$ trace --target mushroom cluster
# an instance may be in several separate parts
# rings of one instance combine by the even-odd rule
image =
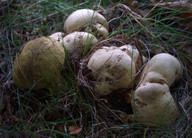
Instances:
[[[95,45],[98,41],[99,40],[95,37],[98,36],[98,35],[105,38],[107,37],[108,33],[109,26],[104,16],[103,16],[99,13],[96,11],[89,9],[82,9],[78,10],[69,15],[64,24],[64,28],[63,26],[64,31],[67,35],[64,37],[63,42],[64,45],[68,54],[72,57],[78,58],[89,49]]]
[[[90,47],[96,45],[98,39],[92,34],[86,31],[90,25],[92,29],[91,33],[96,28],[95,32],[104,37],[108,36],[108,30],[109,26],[106,20],[102,15],[97,12],[93,10],[87,9],[82,9],[74,12],[67,18],[63,28],[65,33],[61,32],[57,32],[53,34],[48,37],[41,37],[34,40],[29,41],[20,51],[15,59],[13,64],[12,77],[14,82],[17,87],[22,88],[27,88],[38,89],[45,88],[50,89],[48,88],[56,87],[57,83],[62,81],[61,69],[64,64],[65,56],[65,49],[67,54],[78,59],[79,59],[84,52],[88,51]],[[84,32],[80,31],[84,28]]]
[[[105,18],[96,11],[88,9],[82,9],[74,12],[67,18],[64,24],[64,33],[60,32],[55,33],[47,37],[42,37],[29,41],[18,54],[15,59],[13,65],[12,77],[15,85],[21,88],[29,88],[36,89],[56,87],[58,82],[62,82],[63,77],[61,74],[62,66],[64,65],[65,55],[65,51],[71,58],[73,61],[74,57],[79,60],[82,56],[85,53],[97,44],[99,40],[98,37],[106,38],[108,35],[109,26]],[[178,118],[179,112],[172,96],[169,88],[174,82],[180,78],[182,68],[178,60],[170,54],[160,53],[162,54],[155,55],[145,66],[139,79],[139,83],[131,98],[131,105],[133,109],[133,114],[135,121],[148,123],[163,124],[173,123]],[[142,57],[134,46],[127,44],[125,45],[105,46],[99,47],[93,52],[91,54],[87,62],[86,66],[91,72],[89,79],[91,80],[95,93],[98,97],[103,96],[107,96],[115,91],[119,91],[123,89],[134,89],[135,77],[141,67],[141,59]]]
[[[76,11],[69,15],[65,22],[63,27],[64,31],[65,37],[62,37],[63,34],[60,32],[55,33],[50,36],[56,39],[61,43],[63,44],[65,48],[67,53],[72,59],[72,60],[79,59],[83,55],[81,54],[85,53],[98,42],[97,36],[99,38],[106,38],[108,35],[109,26],[105,17],[96,11],[89,9],[81,9]]]

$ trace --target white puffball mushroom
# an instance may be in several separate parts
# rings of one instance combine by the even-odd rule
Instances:
[[[163,83],[147,83],[138,87],[134,93],[134,103],[132,103],[132,105],[134,113],[134,118],[137,122],[150,123],[161,125],[165,125],[174,123],[174,121],[178,118],[179,112],[177,108],[176,104],[171,94],[170,93],[168,85],[162,82]]]
[[[141,63],[141,58],[138,50],[136,49],[138,48],[136,48],[131,45],[124,45],[118,48],[120,48],[120,49],[126,52],[127,52],[127,54],[131,57],[135,64],[137,69],[140,69]]]
[[[82,55],[84,50],[90,49],[90,47],[95,46],[98,41],[92,34],[85,32],[75,32],[71,33],[67,35],[63,38],[64,44],[65,47],[68,54],[70,55],[74,55],[74,54],[78,56],[78,57]]]
[[[103,47],[100,49],[96,50],[90,58],[87,66],[91,71],[92,69],[92,76],[95,81],[94,88],[95,91],[98,96],[102,96],[107,95],[111,93],[115,90],[126,88],[131,88],[133,80],[134,80],[134,75],[136,72],[135,65],[133,61],[129,55],[128,54],[117,47],[111,46],[113,47]]]
[[[146,65],[142,73],[141,78],[141,82],[139,83],[148,82],[154,77],[155,78],[159,78],[161,77],[165,82],[168,86],[171,86],[175,80],[178,80],[180,78],[182,69],[180,62],[173,56],[169,54],[164,53],[160,53],[160,54],[155,55]],[[154,75],[148,75],[149,73]],[[160,77],[155,77],[158,76]]]
[[[142,73],[140,78],[140,82],[137,88],[134,92],[131,105],[132,105],[135,118],[136,121],[141,122],[148,123],[161,124],[159,125],[172,124],[178,118],[179,112],[177,108],[176,104],[169,90],[169,86],[171,86],[174,82],[174,81],[179,79],[181,74],[182,69],[181,66],[180,62],[173,56],[169,54],[163,53],[154,56],[146,65]]]
[[[99,34],[99,35],[104,37],[105,38],[109,37],[108,36],[108,30],[102,25],[98,23],[92,26],[95,28],[92,30],[97,31],[95,32]],[[94,33],[94,32],[93,31],[93,33]]]
[[[63,32],[58,32],[51,34],[49,37],[56,39],[58,42],[62,43],[63,42],[63,38],[64,34]]]
[[[104,16],[103,16],[99,13],[96,11],[89,9],[82,9],[78,10],[74,12],[70,15],[69,16],[66,20],[64,24],[64,32],[69,33],[76,31],[82,30],[81,29],[89,26],[92,25],[99,23],[100,24],[108,31],[109,27],[109,26]]]

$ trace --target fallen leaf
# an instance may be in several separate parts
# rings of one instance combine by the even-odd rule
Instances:
[[[8,1],[6,0],[0,0],[0,3]]]
[[[110,137],[115,138],[116,138],[118,137],[114,134]]]
[[[121,119],[126,122],[134,122],[134,118],[133,114],[129,114],[121,113],[120,116]]]
[[[160,1],[158,0],[149,0],[153,3],[158,3]]]
[[[192,55],[192,46],[191,48],[192,42],[188,42],[184,44],[179,47],[179,50],[186,54],[191,55]]]
[[[102,104],[98,103],[98,105],[97,103],[98,107],[104,110],[106,109]]]
[[[180,9],[185,12],[183,12],[180,14],[181,18],[185,19],[187,21],[191,21],[192,19],[192,12],[188,10],[192,9],[192,3],[185,0],[181,1],[167,2],[166,2],[155,4],[157,6],[164,7],[168,7],[174,9]]]
[[[123,0],[124,4],[131,8],[132,10],[137,8],[138,6],[138,1],[134,0]]]
[[[82,128],[76,125],[72,125],[74,126],[70,126],[69,129],[69,134],[74,135],[78,135],[82,130]]]
[[[120,117],[123,121],[125,121],[127,114],[123,113],[122,114],[121,112]]]
[[[131,103],[131,93],[125,89],[124,89],[120,91],[117,91],[123,96],[127,103]]]
[[[64,127],[62,125],[58,125],[57,128],[58,131],[63,132],[64,132]]]

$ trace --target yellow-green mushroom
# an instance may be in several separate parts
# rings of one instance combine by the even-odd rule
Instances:
[[[13,65],[12,74],[12,78],[14,82],[15,85],[20,88],[29,88],[36,89],[47,88],[47,89],[51,88],[56,87],[57,83],[62,81],[60,80],[62,80],[61,70],[64,63],[65,57],[64,49],[61,43],[59,43],[56,39],[49,37],[48,38],[44,37],[40,37],[40,38],[35,39],[28,42],[20,51],[17,55],[14,61]]]

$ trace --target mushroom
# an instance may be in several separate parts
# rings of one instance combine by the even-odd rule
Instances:
[[[62,43],[63,41],[63,39],[64,33],[60,32],[55,32],[57,33],[54,33],[48,37],[51,37],[55,39],[59,42]]]
[[[95,24],[91,26],[93,26],[93,31],[95,31],[96,34],[100,34],[99,35],[104,37],[105,38],[109,37],[108,36],[108,30],[102,25],[98,23]],[[87,31],[89,31],[88,29]],[[93,33],[95,32],[91,32]]]
[[[12,77],[14,82],[17,87],[22,88],[30,88],[34,89],[49,88],[55,88],[58,82],[60,83],[62,79],[61,70],[64,63],[65,56],[64,49],[61,44],[56,40],[53,38],[40,37],[40,38],[35,39],[28,42],[20,51],[16,57],[13,64]]]
[[[181,74],[181,65],[177,59],[173,56],[169,54],[163,53],[154,56],[146,65],[141,75],[140,79],[140,83],[135,91],[133,95],[132,102],[132,106],[134,114],[135,119],[137,122],[152,123],[161,125],[172,124],[178,118],[179,112],[177,108],[177,106],[170,92],[169,88],[174,82],[174,81],[179,79]]]
[[[90,47],[95,45],[98,41],[92,34],[85,32],[74,32],[72,33],[71,33],[67,35],[63,38],[64,44],[65,47],[68,54],[71,55],[79,57],[83,54],[83,52],[90,48]]]
[[[134,80],[135,68],[135,64],[129,55],[124,51],[117,47],[113,46],[111,47],[103,47],[100,49],[95,51],[88,61],[87,67],[91,70],[92,70],[92,76],[95,82],[94,85],[94,89],[96,93],[96,95],[100,96],[104,96],[109,94],[113,92],[115,90],[126,88],[131,88],[133,80]]]
[[[137,70],[140,69],[141,65],[141,58],[138,50],[136,50],[138,49],[131,45],[124,45],[120,47],[121,50],[127,52],[127,54],[131,57],[134,62],[137,69]]]
[[[152,80],[153,79],[160,80],[158,79],[163,79],[168,86],[171,86],[174,82],[175,81],[179,79],[181,74],[182,69],[181,66],[180,62],[173,56],[169,54],[164,53],[160,53],[160,54],[155,55],[147,64],[144,69],[141,76],[140,83],[148,82]]]
[[[82,28],[85,28],[90,26],[94,26],[96,29],[96,33],[98,30],[98,32],[106,37],[107,33],[108,35],[109,26],[104,16],[103,16],[99,13],[96,11],[89,9],[81,9],[72,13],[66,20],[64,24],[64,32],[69,33],[76,31],[81,31]]]

